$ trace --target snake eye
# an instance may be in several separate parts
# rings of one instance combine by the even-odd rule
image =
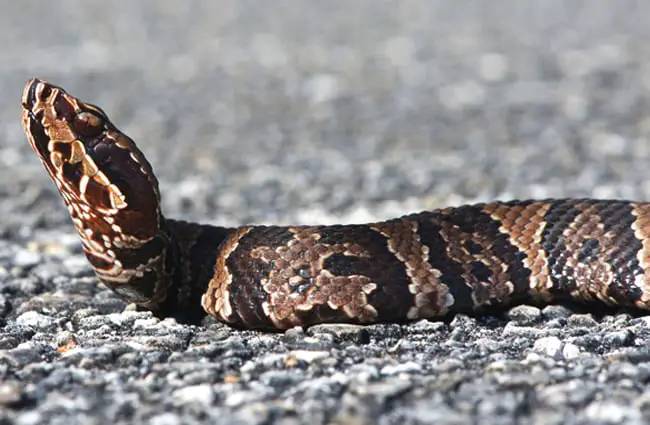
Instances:
[[[74,130],[81,135],[84,136],[90,137],[99,135],[103,130],[104,124],[104,120],[96,114],[89,112],[80,112],[74,117],[73,124]]]

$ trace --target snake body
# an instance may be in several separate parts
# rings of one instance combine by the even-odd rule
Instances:
[[[570,199],[512,201],[470,205],[423,212],[381,222],[359,225],[311,226],[247,226],[235,228],[216,227],[165,218],[161,212],[158,184],[148,161],[130,138],[116,128],[100,108],[76,99],[61,88],[35,78],[26,84],[22,99],[22,123],[29,142],[60,191],[80,237],[86,255],[99,280],[125,300],[139,304],[159,315],[194,320],[207,313],[235,327],[276,330],[327,322],[374,323],[441,317],[460,312],[473,313],[490,308],[526,302],[541,303],[575,301],[635,310],[650,310],[650,203],[616,200]]]

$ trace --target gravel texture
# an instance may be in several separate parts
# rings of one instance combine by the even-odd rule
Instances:
[[[188,326],[133,310],[96,282],[83,257],[65,209],[19,127],[19,102],[23,84],[32,75],[47,79],[104,108],[117,125],[138,141],[158,172],[167,215],[220,224],[361,222],[444,205],[496,198],[582,196],[650,199],[650,4],[633,1],[606,2],[434,1],[161,1],[24,0],[0,5],[0,424],[284,424],[609,424],[650,422],[650,318],[620,314],[600,316],[560,306],[514,308],[499,317],[455,317],[452,321],[370,326],[327,325],[275,334],[236,331],[207,319],[202,326]]]

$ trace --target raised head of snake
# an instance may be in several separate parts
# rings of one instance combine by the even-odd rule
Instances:
[[[61,88],[38,79],[32,79],[25,86],[22,98],[22,125],[31,145],[60,191],[83,243],[84,251],[100,279],[110,287],[127,298],[146,306],[155,306],[166,291],[156,290],[155,286],[166,285],[165,257],[169,243],[166,233],[160,230],[163,220],[160,210],[158,184],[150,165],[131,139],[116,128],[100,108],[76,99]]]

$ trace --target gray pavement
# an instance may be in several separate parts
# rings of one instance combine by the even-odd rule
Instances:
[[[33,76],[48,79],[81,98],[101,105],[120,128],[136,139],[158,172],[166,216],[221,224],[362,222],[440,206],[483,200],[538,197],[585,196],[650,199],[650,5],[643,2],[395,1],[98,1],[2,1],[0,11],[0,424],[328,424],[587,424],[650,423],[650,320],[622,314],[597,316],[560,307],[517,307],[501,317],[458,317],[450,322],[420,322],[408,325],[324,326],[278,334],[237,331],[208,320],[203,326],[186,326],[130,309],[95,281],[82,255],[65,208],[20,130],[20,95],[24,81]]]

